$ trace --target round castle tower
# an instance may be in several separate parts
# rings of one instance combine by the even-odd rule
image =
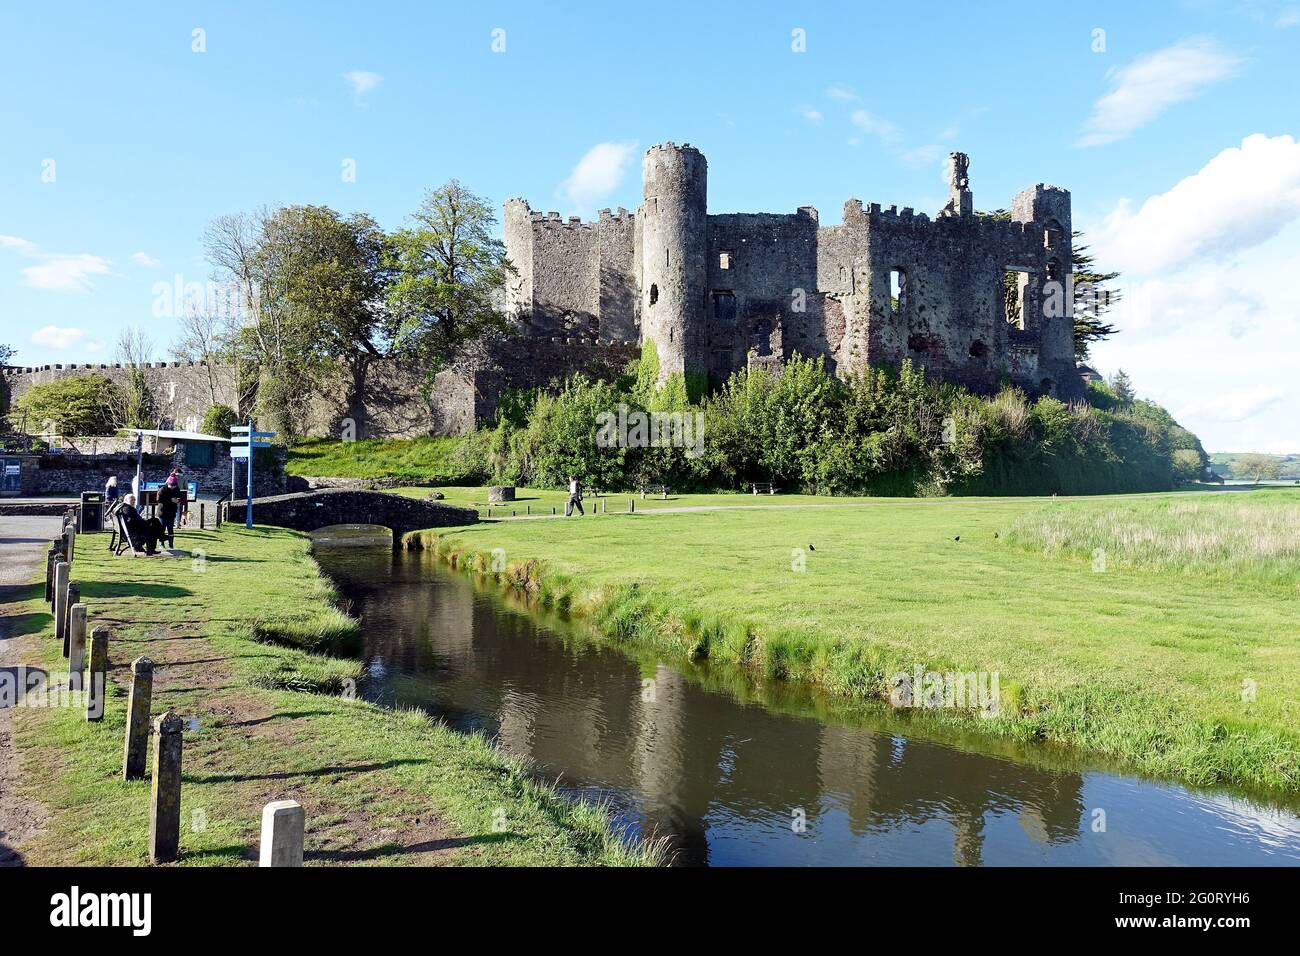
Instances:
[[[670,142],[650,147],[643,160],[644,203],[641,208],[641,294],[642,340],[656,343],[661,381],[671,374],[690,371],[704,373],[707,369],[706,313],[708,230],[706,206],[707,186],[707,163],[702,153],[688,144],[679,147]]]

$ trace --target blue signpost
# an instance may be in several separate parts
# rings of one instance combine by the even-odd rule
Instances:
[[[268,439],[275,438],[275,432],[256,432],[254,420],[250,417],[246,426],[231,426],[232,490],[232,499],[234,494],[235,470],[235,459],[240,458],[246,459],[246,528],[252,529],[253,524],[253,476],[254,448],[271,448],[271,443]]]

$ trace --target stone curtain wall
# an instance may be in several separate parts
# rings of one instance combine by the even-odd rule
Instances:
[[[222,365],[210,367],[202,363],[160,362],[143,365],[145,378],[156,402],[163,427],[184,430],[197,430],[212,403],[215,389],[216,403],[235,408],[238,400],[233,366]],[[57,364],[34,367],[4,367],[2,377],[10,405],[33,386],[78,376],[98,375],[120,385],[125,383],[129,368],[114,364]],[[43,423],[29,423],[29,431],[38,432]]]

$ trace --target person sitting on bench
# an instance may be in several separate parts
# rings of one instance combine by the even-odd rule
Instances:
[[[126,494],[118,511],[131,540],[127,542],[134,548],[134,541],[144,542],[146,555],[157,555],[157,547],[165,532],[162,522],[156,517],[145,519],[136,508],[136,498],[134,494]]]

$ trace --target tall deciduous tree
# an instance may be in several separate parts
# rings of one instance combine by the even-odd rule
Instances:
[[[115,425],[120,428],[156,428],[157,403],[148,383],[143,367],[154,359],[154,346],[148,335],[139,327],[125,327],[120,333],[115,352],[115,362],[123,366],[124,376],[113,394],[114,398],[113,416]]]
[[[502,290],[513,268],[505,257],[504,244],[491,234],[497,219],[489,203],[454,180],[428,192],[411,225],[391,235],[388,261],[395,274],[387,298],[399,344],[419,357],[430,377],[460,357],[469,345],[505,327],[505,316],[500,307]]]

